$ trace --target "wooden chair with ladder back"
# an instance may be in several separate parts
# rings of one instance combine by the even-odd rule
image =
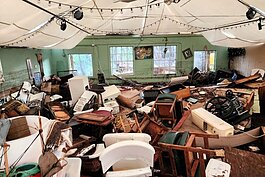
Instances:
[[[218,135],[209,134],[203,133],[176,132],[167,132],[159,140],[158,144],[160,148],[159,161],[162,176],[171,176],[178,177],[182,176],[191,177],[205,177],[205,167],[210,157],[223,156],[223,150],[209,150],[209,143],[208,138],[218,138]],[[196,138],[203,138],[203,147],[196,146]]]
[[[165,126],[173,128],[177,121],[176,107],[177,97],[177,96],[173,94],[165,93],[166,94],[161,94],[157,97],[153,106],[151,110],[154,114],[155,120],[157,121],[161,121]]]

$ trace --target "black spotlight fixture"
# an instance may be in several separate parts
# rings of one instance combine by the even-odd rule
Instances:
[[[60,29],[63,31],[65,31],[67,26],[66,21],[64,20],[62,20],[60,25]]]
[[[253,19],[256,13],[256,10],[251,7],[250,6],[247,12],[246,11],[246,16],[249,20]]]
[[[81,9],[79,8],[77,9],[73,12],[73,14],[75,19],[77,20],[81,20],[83,17],[83,13]]]
[[[262,30],[262,27],[265,25],[262,24],[262,20],[263,19],[259,18],[258,27],[259,30]]]

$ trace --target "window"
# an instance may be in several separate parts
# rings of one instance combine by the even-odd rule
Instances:
[[[132,75],[133,73],[133,47],[110,47],[110,51],[111,67],[111,74],[117,74],[115,75],[125,74]]]
[[[92,54],[69,54],[69,70],[76,70],[75,75],[86,76],[93,76],[93,69],[92,58]]]
[[[175,74],[176,72],[176,46],[154,46],[154,68],[153,73],[156,74]]]
[[[204,72],[211,71],[215,71],[215,65],[216,51],[194,51],[194,67],[197,67],[200,71]]]

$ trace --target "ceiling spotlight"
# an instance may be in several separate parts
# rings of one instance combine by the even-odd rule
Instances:
[[[246,11],[246,16],[249,20],[253,19],[256,13],[256,10],[251,7],[250,6],[247,12]]]
[[[259,18],[258,27],[259,30],[262,30],[262,27],[265,25],[262,25],[262,20],[263,19]]]
[[[60,25],[60,29],[63,31],[65,31],[67,26],[66,21],[64,20],[62,20]]]
[[[82,10],[78,8],[78,9],[75,10],[73,14],[74,14],[74,18],[77,20],[81,20],[83,18],[83,14]]]
[[[177,3],[181,0],[164,0],[164,4],[165,2],[168,6],[169,5],[172,3]]]

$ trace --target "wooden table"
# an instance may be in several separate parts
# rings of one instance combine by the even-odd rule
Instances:
[[[94,136],[100,141],[101,141],[103,136],[104,136],[105,132],[109,133],[109,129],[113,130],[112,129],[113,127],[112,123],[115,118],[112,114],[111,116],[110,116],[106,119],[103,121],[99,121],[87,120],[79,119],[78,116],[74,116],[73,119],[80,123],[84,124],[85,125],[90,125],[95,126],[95,129],[98,128],[97,136]]]

